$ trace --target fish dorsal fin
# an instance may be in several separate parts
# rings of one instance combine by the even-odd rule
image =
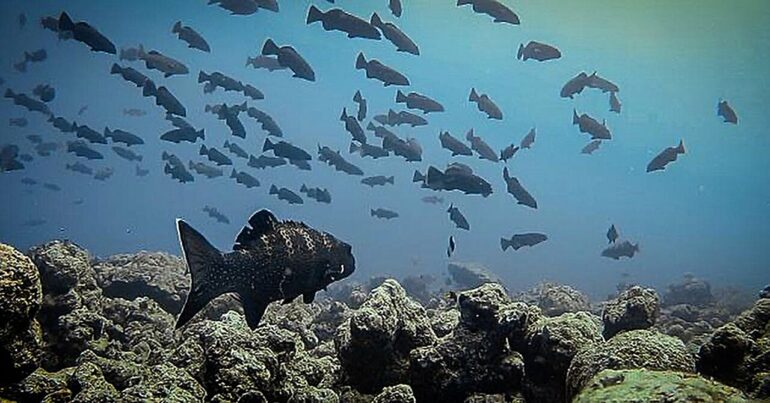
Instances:
[[[235,245],[232,249],[236,250],[249,249],[253,247],[258,239],[263,235],[272,232],[278,223],[278,221],[275,217],[269,210],[264,209],[254,213],[248,221],[248,225],[243,227],[242,231],[237,236]]]

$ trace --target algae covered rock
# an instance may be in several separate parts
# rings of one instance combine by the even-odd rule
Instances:
[[[585,388],[572,402],[578,403],[607,402],[657,402],[664,403],[717,402],[745,402],[749,401],[741,391],[691,373],[668,371],[657,371],[642,369],[616,370],[607,369],[602,371],[590,380]]]
[[[400,384],[392,386],[385,387],[382,392],[377,395],[372,401],[372,403],[416,403],[416,399],[410,385]]]
[[[605,306],[602,314],[602,318],[604,326],[603,334],[605,338],[610,338],[622,331],[638,329],[646,329],[651,327],[655,324],[657,317],[660,313],[659,298],[655,290],[634,286],[624,291],[616,298],[608,302]]]
[[[567,374],[567,387],[568,397],[572,397],[580,391],[596,374],[605,369],[632,369],[643,368],[655,370],[671,370],[685,372],[695,372],[695,360],[681,340],[658,332],[647,330],[633,330],[621,333],[605,342],[596,344],[577,353],[572,361]]]
[[[567,285],[546,282],[538,285],[520,296],[523,301],[532,304],[537,305],[546,316],[557,316],[569,312],[591,311],[591,307],[589,298],[581,292]]]
[[[697,278],[693,274],[686,274],[681,282],[669,285],[666,292],[663,296],[663,302],[666,306],[682,304],[687,304],[702,307],[711,304],[714,300],[711,290],[711,286],[707,281]]]

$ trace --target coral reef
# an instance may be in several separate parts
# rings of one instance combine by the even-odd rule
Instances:
[[[567,285],[558,284],[545,282],[538,285],[532,289],[516,297],[516,299],[539,306],[546,316],[557,316],[569,312],[591,311],[590,299],[584,294],[577,290]]]
[[[639,329],[646,329],[654,325],[660,312],[659,302],[659,298],[654,289],[645,289],[638,286],[634,286],[622,292],[617,298],[607,302],[604,307],[602,315],[602,320],[604,325],[603,336],[608,339],[621,331]]]
[[[450,262],[446,268],[456,289],[464,290],[478,287],[486,283],[497,283],[502,284],[501,280],[492,272],[482,265],[477,263]]]
[[[693,275],[688,273],[684,275],[683,281],[675,284],[671,284],[663,296],[663,302],[666,306],[682,304],[686,304],[698,306],[705,306],[711,304],[714,300],[711,290],[711,286],[707,281],[697,278]]]

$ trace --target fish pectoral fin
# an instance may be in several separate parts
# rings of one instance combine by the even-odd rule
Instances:
[[[240,293],[239,295],[243,306],[246,321],[250,329],[255,329],[258,325],[267,308],[269,301],[258,300],[254,295]]]
[[[305,304],[309,304],[313,302],[316,294],[316,292],[309,292],[303,294],[303,301]]]

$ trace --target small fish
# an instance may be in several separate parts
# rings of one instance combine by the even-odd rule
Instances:
[[[121,48],[119,52],[119,60],[135,61],[139,60],[139,54],[144,51],[143,47],[141,44],[136,47]]]
[[[56,92],[54,88],[47,84],[38,84],[33,90],[33,94],[37,96],[40,100],[46,103],[51,102],[55,97]]]
[[[147,76],[142,73],[131,67],[123,67],[117,64],[118,63],[113,63],[110,70],[110,74],[115,75],[119,75],[126,81],[133,83],[136,87],[140,88],[144,86],[145,82],[150,80]]]
[[[67,133],[74,132],[75,128],[72,123],[69,122],[65,119],[61,117],[55,117],[51,115],[48,120],[54,127],[62,132]]]
[[[597,72],[593,72],[590,76],[588,76],[585,82],[585,86],[592,88],[599,89],[603,92],[619,92],[619,87],[615,84],[597,75]]]
[[[281,66],[288,68],[294,73],[293,77],[301,78],[310,81],[315,81],[315,74],[312,68],[304,58],[291,46],[283,46],[279,47],[273,40],[268,38],[265,42],[262,49],[262,55],[267,56],[277,56],[277,59]]]
[[[278,199],[286,201],[290,204],[303,204],[304,202],[302,198],[291,190],[284,187],[279,188],[275,185],[271,185],[269,192],[270,195],[277,195]]]
[[[413,127],[420,126],[424,126],[428,124],[427,120],[422,117],[407,111],[402,111],[396,112],[390,109],[388,113],[388,125],[393,126],[399,126],[403,124],[407,124]]]
[[[610,107],[609,111],[614,112],[620,114],[622,105],[616,95],[616,92],[612,92],[610,93],[609,102]]]
[[[289,221],[280,222],[269,210],[261,210],[253,215],[237,237],[233,252],[224,254],[216,249],[197,231],[184,221],[177,220],[177,229],[186,265],[192,277],[189,293],[175,327],[179,328],[183,326],[212,299],[227,292],[234,292],[238,294],[249,328],[256,329],[269,303],[282,300],[287,304],[302,294],[304,303],[311,304],[317,291],[324,289],[330,284],[348,277],[355,271],[355,262],[350,245],[337,239],[330,234],[313,229],[301,222]]]
[[[187,170],[182,162],[176,155],[170,154],[164,151],[162,154],[162,159],[167,162],[164,167],[164,173],[170,175],[172,178],[177,180],[181,183],[193,182],[194,178],[191,173],[187,171]]]
[[[383,186],[389,183],[394,185],[394,176],[387,177],[382,175],[377,176],[373,176],[364,178],[360,182],[371,187],[378,186]]]
[[[110,167],[106,167],[96,171],[94,174],[94,179],[102,181],[106,181],[108,179],[114,174],[114,170]]]
[[[457,6],[471,5],[474,12],[481,14],[486,14],[493,18],[495,23],[502,22],[515,25],[521,24],[519,18],[512,10],[496,0],[457,0]]]
[[[152,70],[157,70],[163,73],[165,78],[175,75],[185,75],[189,73],[188,67],[181,62],[175,59],[161,53],[155,50],[153,50],[146,52],[142,49],[139,53],[139,58],[145,62],[145,68]]]
[[[669,163],[676,161],[679,154],[685,154],[685,149],[683,141],[681,139],[677,147],[668,147],[661,152],[653,158],[647,166],[646,172],[651,172],[659,170],[664,170]]]
[[[345,32],[349,38],[364,38],[377,40],[381,39],[380,32],[370,23],[341,9],[337,8],[331,9],[325,12],[322,11],[315,6],[311,4],[305,23],[309,25],[321,21],[324,30],[329,31],[335,30]]]
[[[194,48],[206,52],[210,52],[210,46],[202,36],[196,31],[192,28],[188,26],[183,26],[181,21],[177,21],[174,25],[171,32],[177,34],[178,38],[183,41],[187,43],[189,48]]]
[[[258,55],[255,57],[247,57],[246,66],[251,66],[256,69],[266,69],[269,71],[282,70],[288,68],[288,67],[281,65],[276,57],[267,56],[263,55]]]
[[[41,142],[35,146],[35,150],[39,156],[47,157],[51,155],[55,151],[59,148],[59,144],[54,142]]]
[[[117,146],[113,146],[112,149],[117,155],[129,161],[139,161],[139,162],[143,160],[143,156],[138,154],[131,150]]]
[[[388,6],[394,16],[399,17],[402,15],[402,7],[401,0],[389,0],[389,4]]]
[[[310,188],[303,184],[301,188],[300,187],[300,192],[306,194],[310,198],[315,200],[318,202],[327,204],[331,203],[331,194],[327,189],[323,189],[318,187]]]
[[[608,230],[606,234],[606,236],[609,242],[607,243],[613,243],[617,240],[619,235],[613,223],[610,228]]]
[[[503,149],[500,154],[500,160],[504,161],[505,162],[513,157],[520,148],[519,146],[515,146],[514,144],[510,144],[510,145]]]
[[[22,161],[26,162],[30,162],[33,161],[34,158],[29,154],[25,153],[23,154],[19,154],[18,158]]]
[[[344,107],[340,117],[340,121],[344,122],[345,129],[349,132],[354,140],[364,144],[368,141],[367,140],[365,134],[356,117],[349,116],[346,111]]]
[[[474,88],[472,88],[469,97],[469,101],[477,103],[477,109],[482,112],[486,114],[488,119],[494,119],[501,120],[503,119],[503,115],[501,111],[497,105],[489,98],[487,94],[478,95]]]
[[[382,148],[389,151],[392,151],[395,155],[403,157],[407,162],[418,162],[422,160],[422,148],[417,140],[413,138],[408,138],[406,141],[394,136],[395,137],[384,137],[382,143]]]
[[[21,106],[30,111],[38,112],[43,114],[47,116],[51,116],[53,114],[47,104],[41,101],[32,98],[25,94],[21,93],[16,93],[8,87],[3,97],[13,99],[14,104]]]
[[[357,116],[358,121],[362,121],[366,118],[367,112],[367,101],[361,95],[360,91],[356,91],[353,97],[353,101],[358,104],[358,108],[356,118]]]
[[[533,59],[541,62],[551,60],[557,59],[561,57],[561,52],[556,48],[547,44],[534,41],[530,41],[526,46],[520,43],[517,54],[517,59],[525,61],[529,59]]]
[[[370,18],[370,24],[380,30],[387,40],[388,39],[396,47],[398,52],[404,52],[416,55],[420,54],[418,46],[414,43],[412,39],[403,32],[399,27],[392,23],[388,22],[384,22],[375,11]]]
[[[510,193],[517,201],[517,203],[537,210],[537,202],[532,196],[521,184],[516,177],[511,177],[507,167],[504,167],[503,173],[503,177],[506,183],[508,193]]]
[[[238,157],[242,158],[247,159],[249,158],[249,154],[239,146],[235,143],[225,140],[223,147],[229,150],[230,152]]]
[[[73,126],[75,129],[76,137],[85,139],[92,143],[99,144],[107,144],[106,138],[102,134],[91,128],[86,125],[77,125],[77,123],[73,122]]]
[[[203,129],[199,130],[198,131],[191,127],[187,128],[179,128],[171,130],[161,135],[160,139],[166,141],[172,142],[177,144],[183,141],[195,143],[199,137],[201,140],[205,140],[205,135]]]
[[[226,224],[230,224],[230,220],[222,213],[217,209],[214,207],[208,206],[204,206],[202,210],[207,213],[209,217],[214,218],[217,222]]]
[[[275,142],[276,143],[271,142],[269,138],[266,138],[263,147],[263,153],[269,150],[273,150],[274,156],[281,157],[291,160],[310,160],[313,158],[306,151],[289,143],[283,141]]]
[[[152,81],[149,80],[144,83],[143,90],[143,96],[151,96],[155,97],[155,103],[165,109],[167,113],[184,117],[186,116],[186,109],[181,103],[165,86],[157,87],[155,85]]]
[[[515,251],[525,246],[534,246],[547,240],[547,236],[545,234],[537,233],[524,233],[522,234],[517,234],[513,235],[511,239],[500,238],[500,242],[502,250],[505,251],[511,246]]]
[[[573,99],[575,95],[580,94],[586,86],[588,81],[588,75],[584,72],[580,72],[578,75],[568,81],[562,88],[560,94],[561,98],[568,98]]]
[[[353,142],[350,143],[349,153],[358,153],[362,157],[370,157],[374,159],[385,157],[389,155],[389,151],[377,146],[364,143],[359,145]]]
[[[210,166],[204,163],[198,162],[189,161],[188,166],[189,170],[193,171],[210,179],[223,176],[223,170],[220,168]]]
[[[137,117],[141,117],[147,115],[147,113],[145,110],[134,108],[131,108],[127,109],[123,109],[123,114],[127,116]]]
[[[123,130],[118,129],[112,130],[108,127],[105,127],[103,134],[105,138],[111,139],[113,143],[122,143],[128,146],[138,145],[145,144],[142,138],[136,135]]]
[[[457,207],[451,204],[447,210],[450,220],[455,224],[457,228],[468,230],[470,230],[470,226],[467,220]]]
[[[426,196],[420,199],[422,200],[422,201],[429,204],[443,204],[445,200],[441,197],[435,196]]]
[[[319,145],[318,149],[319,161],[324,162],[333,167],[338,171],[344,172],[350,175],[363,175],[364,173],[360,168],[344,159],[339,151],[333,151],[328,147]]]
[[[66,12],[62,12],[58,20],[58,26],[59,32],[70,32],[74,39],[89,46],[92,51],[116,54],[116,49],[114,44],[97,30],[86,22],[73,22]]]
[[[586,133],[590,134],[592,140],[598,139],[605,140],[610,140],[612,137],[609,129],[604,122],[600,124],[597,120],[586,114],[578,115],[577,112],[573,108],[573,125],[578,125],[580,133]]]
[[[207,83],[204,87],[204,93],[212,93],[217,87],[221,88],[225,91],[234,91],[238,92],[243,91],[243,85],[240,81],[216,71],[208,75],[205,71],[200,70],[197,81],[200,83]]]
[[[379,61],[374,59],[367,61],[363,53],[359,53],[356,60],[355,67],[358,70],[365,70],[367,78],[372,78],[381,81],[385,87],[392,85],[408,86],[410,83],[406,76],[405,76],[394,69],[383,64]]]
[[[246,112],[248,116],[254,118],[260,123],[263,130],[267,131],[268,135],[276,137],[282,137],[283,135],[282,131],[278,125],[275,121],[270,115],[265,112],[253,107],[249,107]]]
[[[25,127],[29,124],[27,119],[22,117],[23,118],[9,118],[9,124],[10,126],[21,127]]]
[[[375,209],[370,209],[370,216],[380,218],[386,219],[388,220],[399,217],[398,213],[394,211],[382,208],[379,208]]]
[[[221,8],[230,11],[232,15],[249,15],[254,13],[258,11],[259,7],[259,2],[252,0],[209,0],[208,5],[217,4]]]
[[[149,169],[142,169],[138,164],[135,168],[135,175],[139,177],[143,177],[149,174]]]
[[[485,159],[489,160],[493,162],[499,162],[499,158],[496,152],[480,137],[474,135],[474,130],[470,129],[466,134],[466,138],[471,144],[471,149],[478,154],[480,159]]]
[[[169,113],[167,113],[165,117],[165,119],[171,123],[174,127],[182,129],[191,129],[194,127],[190,124],[184,119],[180,117],[175,116]]]
[[[73,153],[79,157],[84,157],[90,160],[97,159],[104,159],[103,155],[97,151],[90,148],[87,143],[81,140],[67,142],[67,152]]]
[[[270,168],[284,165],[288,164],[284,158],[261,155],[258,157],[254,157],[252,154],[249,158],[247,165],[251,167],[259,169]]]
[[[407,108],[421,110],[425,114],[432,112],[444,112],[444,107],[440,103],[422,94],[411,92],[406,95],[398,89],[395,99],[396,103],[402,103],[406,104]]]
[[[602,142],[602,140],[598,139],[590,141],[586,146],[585,145],[581,151],[582,154],[591,154],[599,148]]]
[[[43,187],[49,190],[57,192],[61,191],[61,187],[55,184],[49,183],[45,183],[44,182]]]
[[[199,155],[206,156],[211,161],[215,163],[219,166],[226,165],[233,165],[232,160],[225,155],[214,147],[207,148],[206,146],[202,144],[199,150]]]
[[[26,177],[24,178],[22,178],[20,182],[25,185],[31,185],[29,186],[36,185],[38,182],[36,180]]]
[[[442,148],[446,149],[452,152],[452,156],[461,155],[468,156],[472,156],[473,154],[472,150],[468,146],[458,139],[452,136],[448,131],[440,132],[439,138]]]
[[[738,124],[738,119],[737,115],[733,109],[728,103],[728,102],[724,100],[720,100],[718,104],[717,115],[723,118],[723,122],[727,123]]]
[[[69,170],[87,175],[93,175],[93,169],[84,164],[79,162],[75,162],[74,164],[66,164],[65,168]]]
[[[260,182],[255,178],[249,174],[244,171],[240,172],[234,169],[233,169],[231,173],[230,178],[234,178],[237,183],[243,184],[246,188],[251,188],[260,186]]]
[[[450,236],[449,239],[447,251],[447,257],[450,258],[455,249],[455,241],[453,237],[454,236]]]
[[[294,166],[301,170],[307,170],[307,171],[311,170],[311,167],[307,160],[289,160],[289,163]]]
[[[84,105],[80,107],[77,114],[78,114],[78,116],[84,115],[83,114],[86,110],[87,112],[88,106],[88,105]]]
[[[610,258],[618,261],[621,257],[633,258],[634,255],[640,251],[638,243],[633,244],[626,240],[621,242],[615,242],[601,252],[601,256]]]

